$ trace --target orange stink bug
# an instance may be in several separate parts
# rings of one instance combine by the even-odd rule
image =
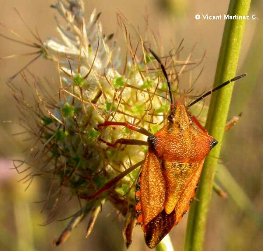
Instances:
[[[188,112],[188,108],[204,98],[213,92],[245,76],[245,73],[226,82],[207,92],[188,105],[185,104],[184,96],[175,100],[172,94],[170,82],[164,66],[158,56],[151,49],[150,51],[159,64],[166,80],[171,104],[169,114],[164,126],[153,135],[144,128],[125,122],[117,122],[107,121],[97,126],[101,127],[116,126],[124,126],[132,130],[142,133],[148,137],[146,141],[131,139],[119,139],[113,143],[104,142],[110,146],[114,147],[119,144],[138,145],[148,145],[148,151],[144,161],[135,165],[108,183],[92,196],[83,197],[87,199],[97,197],[99,194],[113,186],[118,181],[138,166],[142,164],[136,187],[135,197],[136,201],[135,212],[136,210],[137,223],[141,225],[145,236],[145,240],[148,247],[153,248],[169,233],[173,226],[177,224],[188,210],[190,203],[194,196],[196,188],[200,178],[204,161],[206,157],[217,142],[206,130],[195,117]]]

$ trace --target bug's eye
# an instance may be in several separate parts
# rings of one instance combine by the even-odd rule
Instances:
[[[213,139],[210,144],[210,148],[212,149],[213,147],[217,145],[218,141],[214,139]]]

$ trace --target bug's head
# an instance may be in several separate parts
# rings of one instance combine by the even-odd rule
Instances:
[[[174,124],[176,123],[177,124],[181,127],[179,128],[185,128],[186,124],[190,123],[189,122],[189,114],[187,110],[185,105],[185,101],[184,97],[178,97],[174,102],[174,99],[171,103],[170,110],[168,117],[168,122]]]

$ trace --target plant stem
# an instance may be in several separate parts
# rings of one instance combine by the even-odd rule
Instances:
[[[156,251],[174,251],[174,250],[169,234],[167,234],[157,246],[156,249]]]
[[[214,138],[218,140],[218,145],[210,152],[210,156],[206,159],[200,181],[197,197],[200,200],[192,203],[189,215],[185,243],[185,250],[202,250],[203,246],[206,224],[208,210],[211,197],[216,167],[220,154],[222,145],[225,127],[231,99],[233,87],[233,83],[212,94],[210,106],[207,119],[206,127],[210,135],[214,136]],[[234,77],[236,73],[240,51],[245,25],[245,20],[226,20],[217,66],[215,78],[215,86]],[[229,6],[228,15],[233,16],[244,16],[248,15],[250,4],[250,0],[231,0]]]

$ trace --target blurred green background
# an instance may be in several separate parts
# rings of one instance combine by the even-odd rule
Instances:
[[[262,250],[262,106],[262,1],[252,1],[251,14],[255,14],[258,19],[247,21],[246,28],[239,66],[238,73],[248,73],[247,77],[236,84],[229,118],[242,112],[243,114],[238,124],[226,133],[222,157],[220,163],[226,167],[249,198],[252,205],[250,210],[247,204],[241,203],[239,195],[225,199],[214,194],[210,211],[205,243],[205,250]],[[124,250],[124,245],[121,232],[123,223],[110,205],[104,206],[103,213],[99,218],[93,233],[89,238],[85,239],[86,220],[73,233],[70,239],[58,248],[53,245],[53,240],[57,238],[67,222],[63,221],[58,221],[45,225],[46,219],[45,212],[41,212],[42,204],[37,202],[42,201],[46,196],[45,180],[36,179],[26,191],[27,184],[18,181],[23,178],[23,174],[18,175],[15,170],[11,170],[12,164],[11,159],[23,159],[28,152],[26,143],[17,133],[23,131],[19,125],[20,116],[10,90],[6,84],[6,80],[21,68],[29,61],[29,57],[17,57],[13,59],[0,61],[0,203],[0,250]],[[117,33],[116,39],[120,46],[125,46],[122,39],[122,33],[117,25],[116,12],[122,13],[134,27],[140,27],[143,33],[147,17],[149,30],[157,34],[163,53],[176,46],[184,39],[184,51],[188,54],[195,47],[193,52],[194,58],[199,59],[206,53],[205,57],[202,63],[203,71],[194,88],[196,94],[210,88],[213,82],[224,25],[224,20],[195,20],[195,14],[217,15],[226,13],[229,1],[207,0],[136,0],[132,1],[112,0],[110,5],[108,0],[87,0],[85,2],[87,18],[94,8],[102,13],[101,20],[105,33]],[[0,7],[1,24],[10,27],[25,39],[34,40],[27,29],[14,10],[15,7],[33,30],[37,30],[43,40],[57,35],[55,27],[54,12],[49,6],[56,1],[30,0],[0,0]],[[50,82],[58,80],[57,67],[51,62],[40,59],[28,68],[39,78],[47,78]],[[1,38],[0,43],[0,57],[15,54],[27,53],[29,49]],[[183,250],[187,216],[181,223],[172,230],[171,236],[175,250]],[[136,227],[133,233],[133,242],[129,250],[146,250],[143,239],[143,233],[140,227]],[[14,82],[21,87],[26,84],[18,78]],[[9,35],[6,28],[2,27],[0,33]]]

